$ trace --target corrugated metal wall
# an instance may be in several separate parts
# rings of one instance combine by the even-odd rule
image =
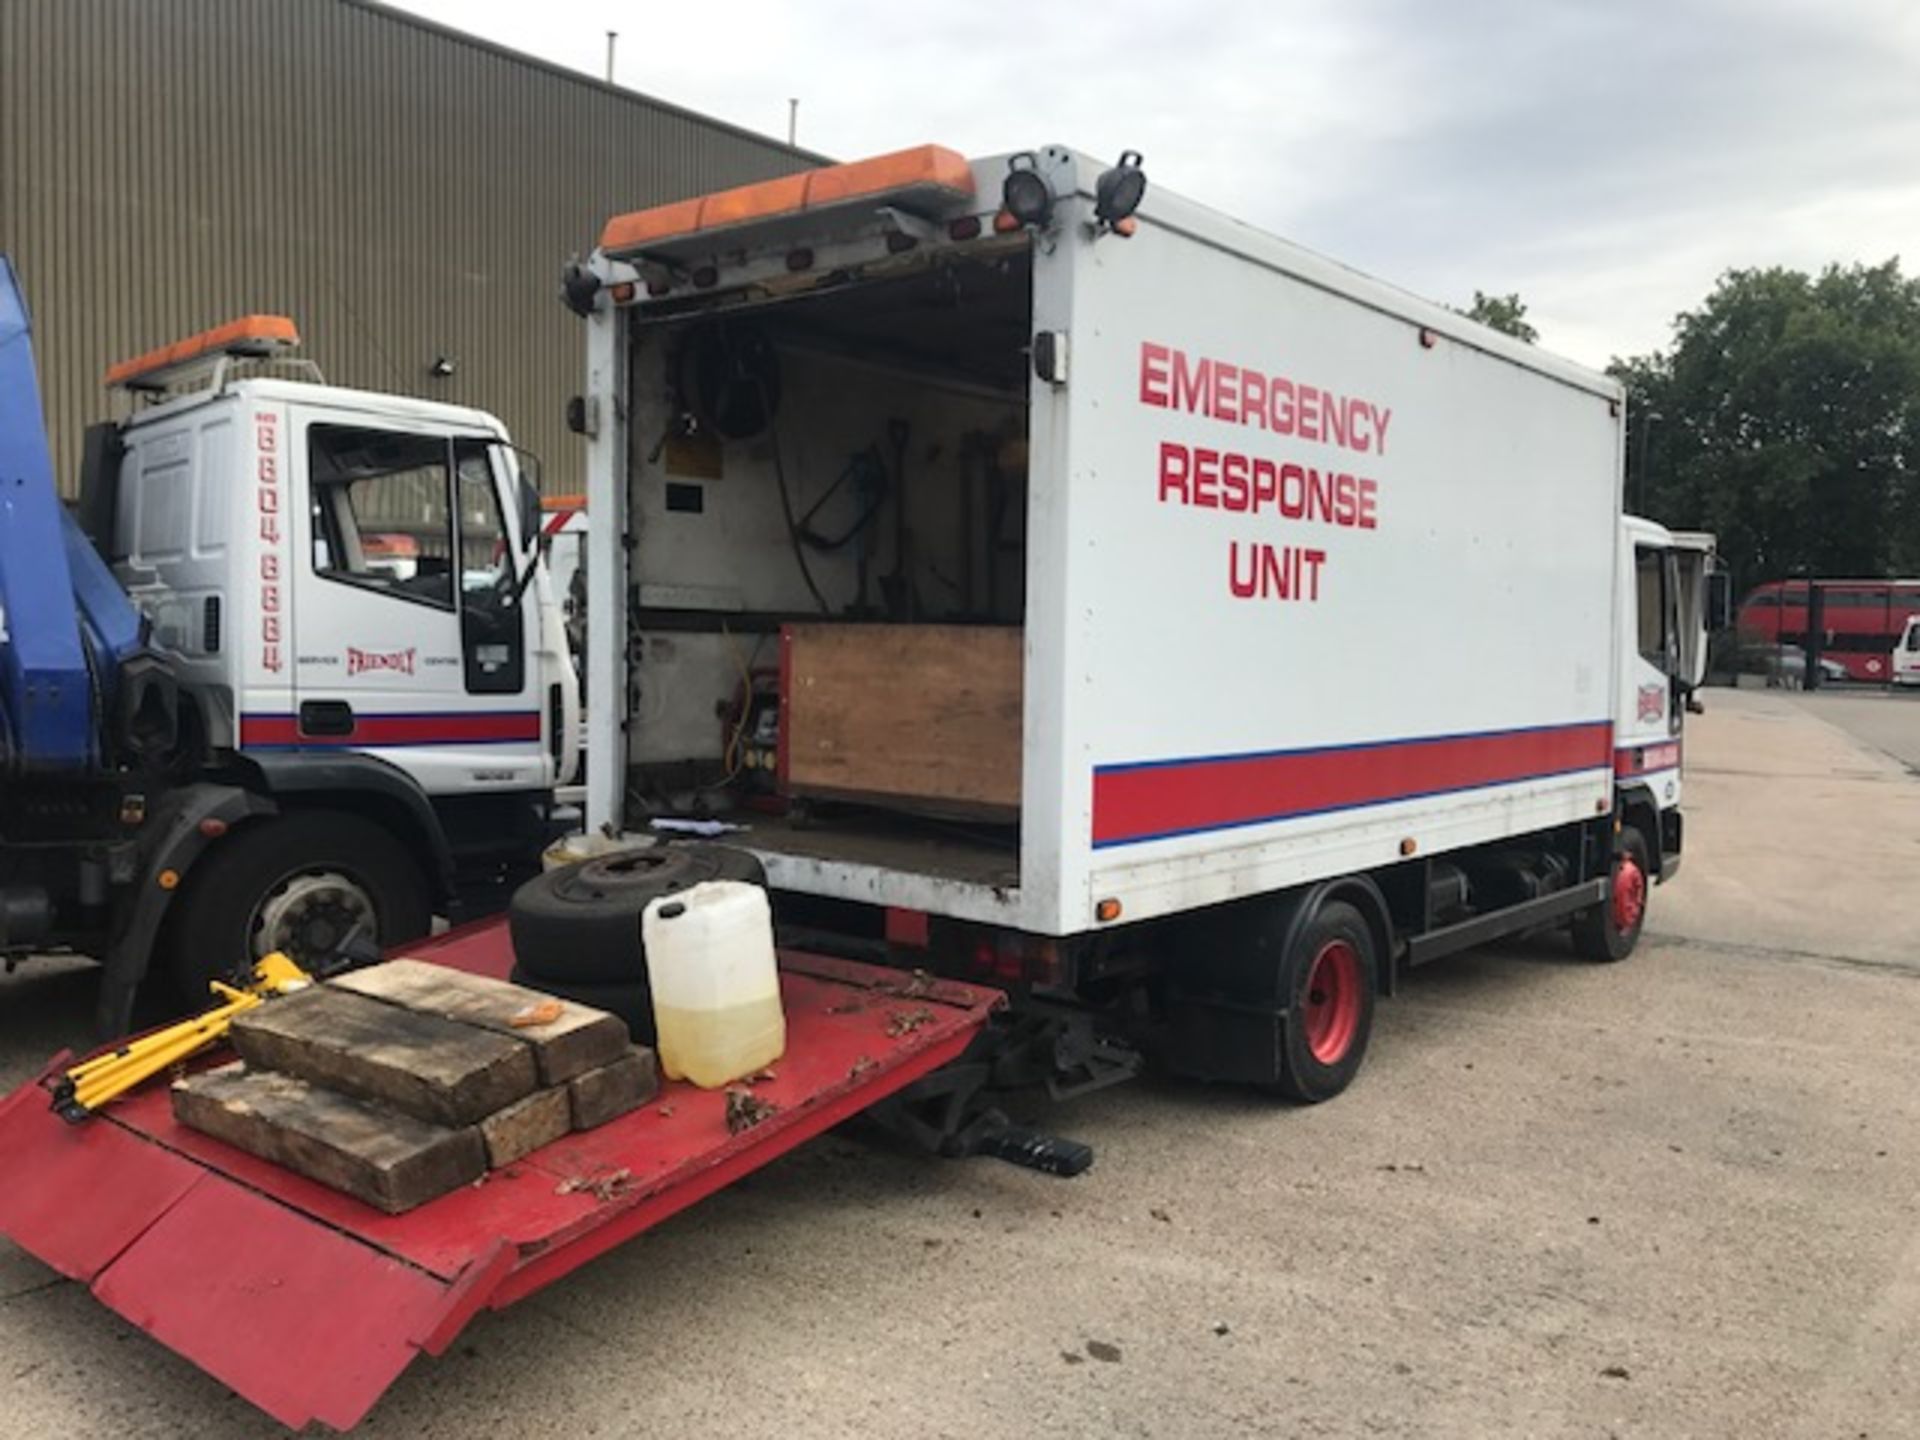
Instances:
[[[564,399],[579,388],[585,345],[579,324],[555,298],[562,262],[591,245],[606,214],[792,171],[818,160],[787,147],[355,0],[0,0],[0,249],[13,254],[32,308],[48,419],[63,487],[72,492],[83,426],[111,412],[100,378],[107,364],[244,312],[290,313],[331,382],[466,403],[501,415],[521,443],[545,457],[548,490],[580,489],[582,447],[564,428]],[[438,355],[458,363],[450,380],[427,374]]]

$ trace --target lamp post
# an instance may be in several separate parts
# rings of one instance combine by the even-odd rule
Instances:
[[[1644,514],[1650,439],[1653,427],[1665,418],[1661,412],[1649,410],[1641,414],[1639,432],[1639,453],[1635,476],[1634,511],[1638,514]]]

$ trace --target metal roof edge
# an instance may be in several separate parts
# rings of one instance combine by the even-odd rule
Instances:
[[[337,0],[342,4],[472,47],[512,62],[663,113],[694,122],[764,146],[781,154],[816,166],[836,163],[833,157],[799,147],[746,127],[643,92],[603,81],[589,74],[377,0]]]
[[[510,433],[500,417],[477,407],[420,396],[274,376],[250,375],[232,379],[218,389],[206,388],[189,390],[136,406],[122,421],[130,430],[224,401],[260,400],[330,406],[338,409],[426,421],[454,428],[465,426],[486,433],[504,435]]]
[[[1439,334],[1455,342],[1608,400],[1624,399],[1624,387],[1604,371],[1498,332],[1445,306],[1182,193],[1153,184],[1149,167],[1149,184],[1138,213],[1144,219],[1162,224],[1203,244],[1210,245]],[[1079,192],[1091,200],[1093,180],[1110,162],[1064,146],[1074,158]]]

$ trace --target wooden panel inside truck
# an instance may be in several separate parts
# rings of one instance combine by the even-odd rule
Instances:
[[[1014,626],[802,624],[785,627],[782,639],[784,789],[793,796],[857,800],[909,809],[1012,822],[1018,819],[1021,794],[1022,631]]]

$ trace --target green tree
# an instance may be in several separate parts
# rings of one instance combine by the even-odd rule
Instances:
[[[1489,295],[1476,288],[1472,304],[1456,312],[1470,319],[1527,343],[1538,341],[1538,330],[1526,320],[1527,308],[1516,292],[1503,295]]]
[[[1679,315],[1669,351],[1615,361],[1609,369],[1628,389],[1628,506],[1678,528],[1712,529],[1742,586],[1795,573],[1869,576],[1920,571],[1920,476],[1915,473],[1920,425],[1920,281],[1903,278],[1897,259],[1875,266],[1830,266],[1817,277],[1784,268],[1728,271],[1698,309]]]

